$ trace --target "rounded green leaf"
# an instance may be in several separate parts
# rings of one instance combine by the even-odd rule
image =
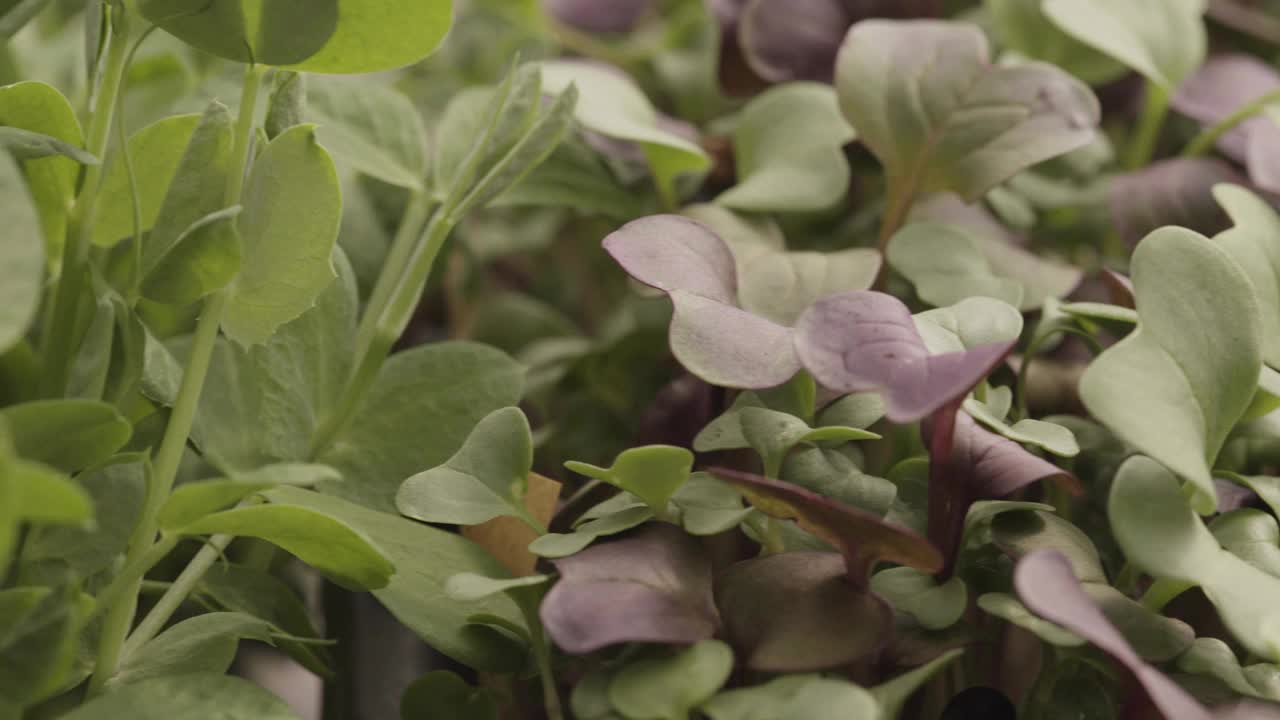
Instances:
[[[268,691],[244,679],[218,674],[204,672],[155,678],[127,686],[100,696],[62,716],[68,720],[102,720],[106,718],[130,718],[134,720],[206,720],[215,717],[225,720],[300,720],[284,701]]]
[[[431,53],[442,41],[452,20],[452,0],[285,0],[140,0],[139,7],[145,17],[180,39],[204,51],[229,60],[283,66],[314,73],[370,73],[410,65]]]
[[[322,145],[356,170],[389,183],[412,189],[421,189],[426,178],[427,166],[424,128],[418,112],[409,98],[389,87],[364,80],[314,79],[308,81],[305,117],[318,125],[316,135]]]
[[[886,600],[897,610],[911,616],[923,627],[930,630],[941,630],[951,626],[960,620],[967,606],[968,594],[964,581],[957,575],[940,584],[932,576],[909,567],[897,567],[880,571],[871,577],[871,589]]]
[[[701,707],[701,711],[714,720],[773,720],[790,717],[812,720],[844,720],[881,717],[879,704],[867,690],[842,679],[805,674],[780,677],[759,685],[721,692]]]
[[[498,707],[496,701],[489,690],[470,686],[454,672],[438,670],[427,673],[416,680],[405,690],[400,702],[400,715],[402,720],[423,720],[428,717],[437,720],[498,720]]]
[[[229,285],[241,268],[241,240],[236,227],[241,208],[236,206],[207,215],[197,220],[174,240],[173,246],[146,271],[141,288],[142,295],[152,301],[174,305],[187,305]]]
[[[156,222],[172,181],[178,171],[187,148],[203,116],[196,114],[166,117],[133,133],[126,146],[133,167],[141,222],[140,230],[144,232],[152,229]],[[111,162],[102,180],[92,230],[94,242],[97,246],[109,247],[134,234],[133,200],[135,196],[131,189],[125,162]],[[187,223],[173,229],[174,237],[187,227]]]
[[[1214,239],[1239,265],[1248,277],[1261,312],[1263,351],[1264,359],[1268,365],[1274,368],[1280,367],[1280,249],[1274,239],[1280,234],[1280,217],[1267,201],[1243,187],[1229,184],[1220,184],[1213,187],[1213,196],[1232,220],[1234,227],[1216,235]]]
[[[1121,2],[1106,0],[1044,0],[1043,11],[1059,28],[1077,40],[1121,62],[1171,92],[1205,60],[1207,40],[1203,18],[1206,0],[1128,0]]]
[[[35,316],[44,282],[45,264],[45,247],[40,238],[40,222],[31,196],[17,163],[6,154],[0,152],[0,215],[6,219],[6,238],[0,245],[0,353],[4,353],[22,338]]]
[[[605,481],[638,497],[657,513],[665,512],[668,500],[688,479],[694,460],[693,453],[684,448],[665,445],[652,445],[625,450],[618,455],[612,467],[605,469],[578,462],[568,462],[565,467],[576,472]]]
[[[1022,55],[1058,66],[1092,85],[1102,84],[1116,79],[1126,71],[1125,66],[1062,31],[1049,20],[1042,8],[1044,0],[985,0],[984,5],[990,16],[995,32],[1003,46]]]
[[[1033,614],[1012,595],[1000,593],[988,593],[978,597],[977,604],[981,609],[1031,632],[1041,639],[1054,645],[1065,647],[1077,647],[1084,644],[1085,640],[1079,636]]]
[[[88,400],[64,399],[36,401],[9,406],[0,411],[0,417],[7,421],[17,455],[26,459],[44,463],[68,472],[77,471],[106,460],[128,441],[132,433],[131,424],[110,404]]]
[[[733,653],[729,646],[718,640],[704,640],[670,657],[636,661],[627,665],[614,675],[609,684],[608,696],[615,709],[630,720],[686,720],[692,710],[706,701],[724,684],[733,668]]]

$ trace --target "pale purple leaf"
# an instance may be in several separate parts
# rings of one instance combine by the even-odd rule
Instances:
[[[765,672],[805,672],[843,666],[881,649],[892,634],[893,618],[891,607],[875,594],[849,583],[840,554],[821,552],[786,552],[737,563],[716,579],[716,599],[730,642],[745,656],[748,667]]]
[[[1220,183],[1244,184],[1244,179],[1229,163],[1213,157],[1177,157],[1159,161],[1139,170],[1120,174],[1114,178],[1108,192],[1112,219],[1120,236],[1132,246],[1153,230],[1166,225],[1179,225],[1210,236],[1231,226],[1228,217],[1213,197],[1212,187]]]
[[[624,33],[634,29],[639,22],[654,4],[654,0],[543,0],[543,7],[552,17],[564,24],[583,31],[601,33]]]
[[[712,637],[720,624],[712,596],[711,565],[698,541],[666,522],[646,525],[619,540],[598,544],[571,556],[554,561],[561,578],[542,601],[540,615],[547,632],[557,645],[569,653],[582,654],[615,644],[629,642],[688,644]]]
[[[777,518],[795,519],[802,528],[826,541],[843,554],[849,582],[856,587],[867,587],[870,571],[879,561],[887,561],[915,568],[925,572],[935,572],[942,567],[942,558],[937,549],[917,533],[898,525],[892,524],[873,514],[795,485],[747,473],[713,467],[710,472],[742,493],[752,505],[762,512]]]
[[[1116,628],[1110,623],[1097,605],[1084,591],[1067,558],[1057,551],[1045,549],[1028,553],[1017,564],[1014,574],[1014,586],[1022,602],[1038,615],[1080,635],[1108,654],[1132,672],[1156,706],[1166,718],[1177,720],[1210,720],[1213,716],[1188,693],[1158,670],[1141,659]]]
[[[803,314],[797,323],[795,345],[802,363],[822,385],[843,392],[879,391],[885,400],[887,418],[896,423],[916,421],[961,398],[1000,364],[1017,341],[983,345],[961,352],[930,355],[914,324],[910,311],[903,303],[890,295],[869,291],[854,291],[831,296],[818,301]]]
[[[1280,89],[1280,72],[1266,62],[1246,54],[1225,54],[1212,57],[1180,87],[1172,102],[1175,108],[1206,126],[1212,126],[1242,107],[1266,94]],[[1264,112],[1243,121],[1218,139],[1218,146],[1228,156],[1246,166],[1249,177],[1261,189],[1280,193],[1280,126]]]

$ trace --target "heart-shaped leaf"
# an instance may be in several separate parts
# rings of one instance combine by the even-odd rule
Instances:
[[[221,329],[242,347],[263,343],[282,325],[294,319],[313,306],[318,296],[337,276],[330,257],[340,227],[341,191],[330,155],[316,141],[313,126],[298,125],[273,139],[255,161],[244,190],[240,232],[243,242],[242,269],[232,286]]]
[[[738,301],[743,309],[779,324],[791,326],[805,309],[818,299],[838,292],[870,288],[881,268],[881,257],[877,251],[869,248],[853,248],[834,252],[758,250],[747,256],[735,249],[738,269]]]
[[[1053,550],[1040,550],[1023,557],[1015,568],[1014,584],[1020,598],[1033,612],[1085,638],[1119,662],[1133,674],[1154,703],[1166,717],[1193,720],[1207,720],[1212,716],[1186,692],[1166,676],[1140,658],[1084,591],[1065,557]]]
[[[736,210],[756,212],[799,212],[824,210],[838,202],[847,192],[851,172],[841,147],[854,139],[855,133],[840,113],[835,92],[830,86],[814,83],[791,83],[774,88],[753,99],[744,109],[734,133],[734,153],[738,184],[716,197],[716,202]]]
[[[529,551],[542,557],[557,558],[573,555],[584,549],[600,537],[617,534],[633,528],[653,519],[653,511],[645,504],[637,503],[620,509],[615,512],[594,518],[577,526],[572,533],[549,533],[542,535],[530,543],[528,547]]]
[[[1161,465],[1144,456],[1133,456],[1121,466],[1113,482],[1108,507],[1112,530],[1117,542],[1131,563],[1160,579],[1189,586],[1199,585],[1237,640],[1255,654],[1275,661],[1280,659],[1280,614],[1268,599],[1280,592],[1280,579],[1253,566],[1222,548],[1189,505],[1174,476]]]
[[[709,639],[700,642],[669,657],[640,660],[628,664],[615,674],[609,683],[607,692],[610,702],[624,716],[632,720],[683,720],[689,717],[692,710],[707,701],[728,679],[733,667],[733,654],[729,646],[719,640]]]
[[[665,445],[654,445],[627,449],[619,454],[610,468],[602,468],[585,463],[573,461],[566,463],[567,468],[578,473],[601,480],[628,492],[644,501],[657,514],[665,513],[669,499],[689,478],[694,459],[693,454],[688,449]]]
[[[894,562],[927,572],[935,572],[940,569],[942,559],[936,548],[913,532],[889,523],[869,513],[824,497],[797,486],[742,472],[717,468],[712,473],[737,489],[758,509],[773,517],[796,520],[800,526],[839,549],[846,559],[848,580],[856,588],[866,588],[871,568],[879,561]]]
[[[504,515],[530,519],[523,503],[528,474],[533,461],[533,443],[527,419],[518,408],[509,407],[492,412],[477,424],[459,450],[443,465],[417,474],[405,480],[397,494],[396,503],[401,513],[421,521],[469,525],[478,524]]]
[[[842,109],[862,141],[884,166],[901,204],[917,194],[950,189],[972,202],[1002,180],[1040,161],[1083,147],[1094,138],[1100,107],[1088,87],[1053,66],[1035,62],[1011,67],[991,65],[986,38],[976,26],[928,20],[898,22],[870,19],[853,25],[837,57],[836,82]]]
[[[835,552],[785,552],[737,563],[717,577],[716,598],[729,640],[743,653],[747,666],[763,672],[806,672],[845,665],[880,649],[887,640],[892,624],[892,611],[886,602],[865,588],[850,582],[844,560]]]
[[[1091,413],[1122,439],[1159,460],[1191,484],[1194,508],[1200,513],[1212,513],[1217,503],[1210,468],[1229,432],[1248,407],[1254,395],[1262,363],[1259,309],[1247,276],[1222,248],[1193,232],[1178,228],[1165,228],[1152,233],[1140,243],[1133,256],[1132,266],[1140,323],[1133,333],[1097,357],[1080,380],[1080,397]]]
[[[1220,514],[1209,523],[1209,530],[1223,548],[1257,568],[1280,578],[1280,527],[1272,514],[1252,508],[1242,508]]]
[[[954,576],[942,582],[913,568],[899,567],[879,571],[871,577],[871,590],[888,601],[897,611],[910,616],[923,627],[929,630],[942,630],[958,622],[967,607],[968,595],[965,583],[958,577]]]
[[[1203,16],[1205,0],[1136,0],[1124,3],[1114,3],[1103,0],[1045,0],[1043,10],[1056,25],[1074,38],[1123,63],[1170,93],[1204,61],[1207,42]]]
[[[329,0],[274,2],[256,0],[141,0],[138,7],[144,17],[184,41],[208,53],[233,61],[291,67],[313,73],[366,73],[389,70],[417,62],[432,52],[443,39],[452,21],[452,0],[390,0],[374,5],[353,0]]]
[[[555,562],[560,579],[542,601],[540,616],[549,636],[565,651],[579,655],[622,642],[691,643],[712,637],[720,623],[712,598],[710,562],[697,542],[675,527],[664,523],[653,523],[625,538],[590,548]]]
[[[1020,420],[1010,425],[987,404],[968,397],[962,407],[970,415],[988,428],[1008,439],[1022,444],[1033,445],[1061,457],[1074,457],[1079,454],[1080,448],[1071,430],[1059,424],[1028,418]]]
[[[930,355],[905,305],[890,295],[867,291],[856,291],[827,297],[814,304],[797,322],[796,351],[804,365],[822,385],[843,392],[879,391],[885,400],[886,415],[891,422],[901,423],[917,420],[962,397],[1001,362],[1012,348],[1014,341],[984,345],[962,352]]]
[[[1213,196],[1230,217],[1234,227],[1215,236],[1214,240],[1234,259],[1249,278],[1261,315],[1263,360],[1272,368],[1280,368],[1280,300],[1280,250],[1273,241],[1280,229],[1280,217],[1268,202],[1243,187],[1223,184],[1214,186]]]

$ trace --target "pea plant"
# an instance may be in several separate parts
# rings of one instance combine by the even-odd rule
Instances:
[[[1280,719],[1280,68],[1280,5],[1227,0],[0,0],[0,442],[0,720],[578,719],[587,720]],[[321,689],[306,703],[249,659],[264,652],[288,668],[284,684]]]

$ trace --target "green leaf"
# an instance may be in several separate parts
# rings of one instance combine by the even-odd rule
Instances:
[[[317,124],[316,136],[320,143],[340,160],[365,174],[391,184],[412,189],[422,189],[427,173],[427,155],[424,130],[419,113],[408,97],[387,86],[363,79],[334,79],[312,78],[308,81],[306,119]]]
[[[24,622],[9,634],[0,650],[0,701],[6,700],[19,706],[30,705],[47,698],[62,689],[76,659],[82,629],[92,606],[92,599],[69,586],[65,586],[46,596],[27,616]]]
[[[427,717],[436,720],[498,720],[498,703],[488,689],[471,687],[455,673],[443,669],[426,673],[410,684],[401,697],[400,708],[400,720],[422,720]]]
[[[1003,414],[994,412],[990,406],[971,397],[965,400],[963,406],[964,410],[988,428],[1013,441],[1038,447],[1061,457],[1074,457],[1079,454],[1080,448],[1071,430],[1056,423],[1027,418],[1018,421],[1011,425],[1004,421]]]
[[[877,251],[867,248],[853,248],[835,252],[757,250],[748,255],[734,249],[738,275],[738,299],[742,308],[783,325],[791,326],[805,310],[817,300],[828,295],[850,290],[861,290],[870,288],[881,268],[881,258]]]
[[[146,480],[141,463],[113,465],[80,475],[76,480],[91,497],[94,513],[93,527],[51,526],[32,528],[23,549],[21,575],[32,580],[64,577],[67,571],[78,577],[87,578],[109,569],[127,547],[144,502]]]
[[[544,585],[550,580],[552,576],[540,574],[514,578],[494,578],[468,572],[452,575],[445,584],[445,592],[451,598],[462,601],[475,601],[500,593],[511,593],[522,588]]]
[[[619,454],[610,468],[603,468],[572,460],[564,465],[571,471],[601,480],[629,492],[642,500],[658,515],[665,513],[669,499],[688,480],[694,460],[693,453],[686,449],[667,445],[652,445],[627,449]]]
[[[52,269],[60,265],[67,228],[69,209],[74,202],[80,171],[78,162],[59,155],[24,161],[22,165],[43,233],[45,254]],[[59,140],[70,146],[79,147],[83,145],[83,137],[75,110],[57,89],[45,83],[26,81],[0,87],[0,125],[39,133]],[[13,208],[6,208],[5,217],[14,217]]]
[[[192,303],[230,284],[241,268],[241,240],[236,227],[241,210],[239,205],[210,214],[197,220],[174,240],[173,247],[150,268],[145,268],[141,292],[149,300],[179,306]]]
[[[294,463],[282,463],[263,467],[234,477],[184,483],[175,489],[162,506],[157,518],[160,529],[167,530],[179,529],[209,514],[231,507],[243,499],[261,491],[280,485],[309,486],[325,481],[333,482],[342,479],[337,471],[325,465]]]
[[[977,597],[977,605],[986,612],[1016,625],[1034,634],[1041,639],[1051,644],[1062,647],[1078,647],[1084,644],[1085,640],[1077,635],[1051,622],[1044,620],[1033,614],[1012,595],[1001,593],[988,593]]]
[[[1022,315],[1013,306],[992,298],[975,297],[963,300],[955,304],[919,313],[913,316],[914,324],[930,353],[935,354],[964,351],[983,345],[1014,340],[1021,334],[1023,323]]]
[[[298,317],[314,304],[319,294],[337,277],[330,258],[340,228],[341,194],[336,171],[327,152],[315,141],[314,126],[299,125],[272,140],[255,161],[242,197],[244,209],[239,221],[243,243],[242,269],[232,286],[221,329],[242,347],[265,342],[280,326]]]
[[[1136,0],[1119,4],[1102,0],[1044,0],[1043,11],[1059,28],[1077,40],[1119,61],[1170,93],[1204,61],[1207,42],[1203,18],[1205,0]]]
[[[929,630],[941,630],[951,626],[960,620],[967,606],[968,593],[964,581],[958,576],[954,576],[942,583],[938,583],[932,576],[909,567],[898,567],[883,570],[872,575],[870,583],[872,591],[884,598],[897,610],[911,616],[923,627]]]
[[[860,449],[846,443],[835,447],[812,446],[800,448],[790,453],[783,464],[780,479],[799,485],[815,492],[881,516],[885,515],[892,506],[897,494],[897,486],[885,479],[862,472],[863,455]]]
[[[443,464],[462,444],[473,427],[490,412],[519,402],[523,381],[523,368],[508,356],[490,347],[468,342],[449,342],[426,345],[390,356],[351,424],[317,460],[340,469],[345,481],[336,484],[322,483],[320,489],[374,508],[395,512],[395,495],[402,480],[423,469]]]
[[[571,208],[585,214],[596,214],[622,221],[630,219],[644,214],[645,200],[621,184],[605,165],[601,157],[580,138],[571,136],[563,140],[542,163],[491,202],[489,207],[538,207]]]
[[[143,230],[150,226],[152,231],[144,240],[141,270],[143,277],[182,269],[182,264],[191,253],[191,248],[182,249],[178,247],[203,220],[225,209],[226,175],[230,170],[233,141],[233,117],[225,106],[215,101],[207,106],[185,146],[166,186],[162,188],[163,198],[154,216],[154,226],[149,225],[144,216]],[[138,184],[140,201],[146,181],[139,175],[154,168],[143,167],[135,169],[135,180]],[[126,180],[125,195],[117,199],[131,209],[131,198]],[[131,212],[125,235],[133,235]],[[238,261],[239,249],[237,238],[235,252]]]
[[[438,200],[456,202],[474,185],[477,179],[505,154],[534,123],[541,94],[541,75],[534,66],[526,65],[512,69],[496,87],[474,87],[463,90],[451,98],[436,127],[433,166],[433,190]]]
[[[625,666],[614,675],[609,684],[608,696],[615,709],[630,720],[687,720],[692,710],[705,702],[726,682],[733,667],[733,653],[729,646],[718,640],[704,640],[671,656],[635,661]]]
[[[228,60],[282,66],[313,73],[367,73],[389,70],[415,63],[430,54],[442,41],[452,21],[452,0],[385,0],[373,4],[359,0],[293,0],[270,3],[252,0],[142,0],[138,4],[144,17],[196,48]]]
[[[787,717],[804,718],[808,720],[848,720],[852,718],[881,718],[880,707],[874,697],[866,690],[846,680],[812,674],[801,674],[775,678],[763,684],[720,692],[699,709],[713,720],[779,720]]]
[[[736,527],[752,512],[752,508],[743,506],[741,495],[726,484],[707,473],[700,472],[691,474],[686,483],[681,486],[670,499],[680,512],[680,524],[689,534],[697,536],[714,535]]]
[[[184,535],[225,534],[260,538],[277,545],[346,587],[357,589],[378,589],[387,585],[396,568],[381,550],[361,531],[326,513],[301,505],[273,504],[237,508],[207,515],[177,530]]]
[[[1273,700],[1280,700],[1280,698],[1257,687],[1250,681],[1235,654],[1227,644],[1217,638],[1203,637],[1195,640],[1190,649],[1177,658],[1177,669],[1194,675],[1206,675],[1219,679],[1231,689],[1243,695]]]
[[[52,156],[62,156],[73,160],[82,165],[99,165],[99,159],[81,148],[44,134],[7,126],[0,126],[0,147],[7,151],[15,160],[28,160],[44,158]]]
[[[1125,441],[1163,463],[1191,485],[1193,507],[1203,515],[1214,511],[1217,501],[1210,470],[1228,434],[1252,401],[1262,364],[1259,310],[1246,276],[1224,251],[1195,232],[1168,226],[1153,232],[1139,244],[1133,255],[1132,268],[1140,321],[1137,330],[1096,358],[1080,381],[1080,397],[1090,413]]]
[[[1280,217],[1266,201],[1243,187],[1229,184],[1220,184],[1213,187],[1213,196],[1232,220],[1234,227],[1218,234],[1213,238],[1239,265],[1249,279],[1261,313],[1263,356],[1265,362],[1273,368],[1280,368],[1280,252],[1273,240],[1280,231]]]
[[[735,166],[739,183],[717,197],[716,202],[736,210],[755,212],[806,212],[828,209],[847,194],[851,172],[841,148],[854,139],[855,133],[841,115],[834,90],[826,84],[797,82],[777,86],[752,99],[743,110],[733,134]]]
[[[154,678],[124,687],[114,692],[101,695],[62,716],[67,720],[102,720],[127,717],[133,720],[203,720],[214,716],[224,720],[300,720],[285,702],[266,690],[246,680],[214,673],[194,673]]]
[[[292,71],[281,70],[273,73],[271,95],[263,125],[269,139],[273,139],[293,126],[303,123],[306,114],[307,94],[307,79],[305,74]]]
[[[40,238],[40,220],[18,165],[9,157],[0,153],[0,213],[5,219],[8,239],[0,247],[0,353],[6,352],[23,338],[38,309],[44,284],[45,258],[45,247]]]
[[[190,673],[225,673],[233,661],[240,640],[246,638],[271,643],[271,626],[267,621],[237,612],[211,612],[178,622],[147,642],[126,658],[109,683],[116,690],[119,686],[161,677],[179,676]]]
[[[1031,58],[1058,66],[1092,85],[1099,85],[1116,79],[1126,71],[1125,66],[1060,30],[1043,11],[1044,0],[985,0],[984,5],[989,14],[996,33],[1004,47]]]
[[[111,405],[97,401],[63,399],[34,401],[0,409],[0,417],[7,421],[17,453],[26,459],[44,463],[68,472],[77,471],[107,460],[129,440],[132,430],[128,421]]]
[[[575,554],[588,546],[599,537],[621,533],[637,526],[653,518],[654,514],[651,508],[643,504],[636,504],[624,508],[614,513],[595,518],[576,527],[572,533],[548,533],[539,537],[528,545],[529,551],[542,557],[557,558]]]
[[[396,505],[402,514],[426,522],[474,525],[502,516],[529,518],[523,500],[533,459],[533,443],[528,421],[517,407],[508,407],[490,413],[475,426],[460,449],[443,465],[414,475],[404,481],[396,497]]]
[[[1022,169],[1091,143],[1099,116],[1099,104],[1088,87],[1051,65],[1032,63],[1009,67],[990,64],[986,38],[976,26],[948,22],[871,20],[857,23],[847,35],[837,59],[835,83],[843,111],[865,145],[882,163],[901,204],[917,194],[951,189],[970,202]]]
[[[1273,515],[1253,508],[1241,508],[1215,517],[1209,524],[1209,530],[1223,548],[1257,568],[1276,576],[1280,577],[1280,526]]]
[[[7,647],[12,638],[21,630],[26,620],[53,591],[49,587],[14,587],[0,591],[0,649]]]
[[[963,653],[963,649],[954,649],[943,653],[929,662],[921,666],[870,689],[872,695],[880,705],[880,719],[887,720],[897,718],[902,708],[913,693],[941,670],[959,658]]]
[[[836,426],[812,428],[797,417],[765,408],[743,407],[740,412],[740,420],[743,438],[760,456],[764,463],[766,475],[776,478],[780,474],[783,463],[793,448],[803,443],[817,444],[821,441],[844,441],[878,439],[880,435],[862,429]]]
[[[584,127],[615,139],[638,143],[648,162],[661,195],[674,207],[676,195],[675,181],[680,174],[701,172],[709,167],[710,159],[698,145],[659,127],[657,113],[648,99],[627,76],[606,67],[573,60],[552,60],[540,64],[544,92],[559,95],[573,85],[580,94],[573,114]]]
[[[460,572],[472,572],[491,577],[503,577],[505,572],[499,563],[477,545],[457,535],[416,523],[393,514],[368,509],[343,500],[290,487],[281,487],[267,493],[272,500],[311,508],[340,519],[365,534],[388,556],[397,570],[386,587],[373,591],[375,595],[399,621],[411,629],[433,647],[457,661],[479,669],[509,667],[509,645],[472,633],[467,627],[467,619],[476,613],[491,613],[518,627],[524,626],[519,611],[507,596],[494,596],[478,602],[461,602],[450,599],[443,590],[448,578]]]
[[[164,118],[133,133],[125,145],[133,167],[142,232],[153,230],[172,181],[176,177],[191,139],[203,117],[197,113]],[[92,236],[95,244],[102,247],[112,247],[123,239],[134,235],[133,197],[125,162],[110,162],[102,179],[93,224]],[[171,230],[174,237],[188,226],[189,222]]]
[[[1189,505],[1174,476],[1159,464],[1143,456],[1133,456],[1121,466],[1113,482],[1107,512],[1115,539],[1131,563],[1161,580],[1200,586],[1234,637],[1253,653],[1275,662],[1280,659],[1280,611],[1270,599],[1280,595],[1280,579],[1256,568],[1222,548]]]

